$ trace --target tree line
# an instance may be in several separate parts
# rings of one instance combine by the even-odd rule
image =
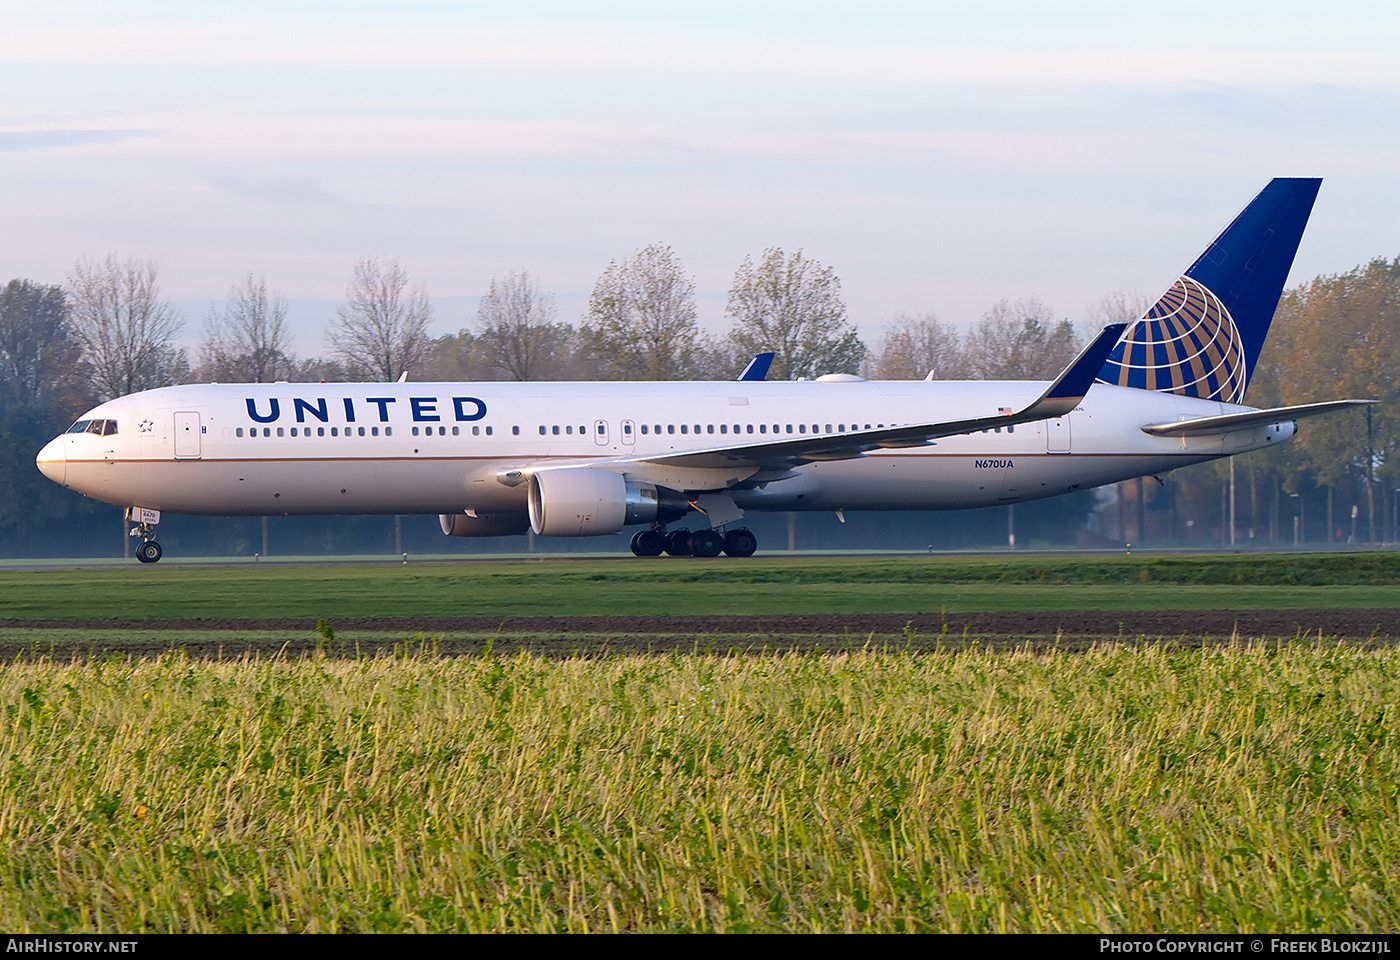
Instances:
[[[712,337],[698,325],[694,282],[670,247],[657,243],[606,266],[577,324],[559,320],[554,297],[527,269],[495,275],[482,295],[474,327],[431,338],[432,301],[395,258],[367,258],[354,265],[343,303],[325,329],[325,356],[300,358],[291,343],[285,297],[253,273],[234,281],[222,308],[208,313],[193,357],[176,345],[186,322],[161,294],[154,261],[117,257],[79,260],[62,285],[12,279],[0,294],[0,525],[7,555],[23,554],[52,527],[108,526],[110,509],[47,483],[33,467],[34,452],[82,411],[105,399],[173,383],[318,381],[466,380],[731,379],[760,351],[776,353],[768,379],[812,378],[827,373],[856,373],[880,379],[1045,379],[1059,372],[1084,344],[1083,332],[1035,297],[1001,300],[965,331],[927,314],[899,315],[874,349],[861,340],[849,318],[835,270],[803,254],[774,248],[739,264],[726,302],[727,333]],[[1227,494],[1228,461],[1174,472],[1165,484],[1131,481],[1109,498],[1080,498],[1044,531],[1048,537],[1096,543],[1293,543],[1304,543],[1395,540],[1400,487],[1395,414],[1400,263],[1375,259],[1345,274],[1322,276],[1285,292],[1250,388],[1248,403],[1265,407],[1350,396],[1383,400],[1374,410],[1305,423],[1293,443],[1240,458]],[[1142,315],[1144,298],[1115,292],[1089,310],[1092,326]],[[957,523],[981,529],[986,517]],[[941,540],[951,539],[947,523],[938,523]]]

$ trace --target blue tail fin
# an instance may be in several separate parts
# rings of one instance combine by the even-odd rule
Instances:
[[[1322,180],[1309,178],[1276,178],[1270,182],[1115,347],[1097,378],[1101,382],[1235,403],[1242,402]]]

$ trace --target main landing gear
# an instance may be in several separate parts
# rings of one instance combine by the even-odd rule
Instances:
[[[732,530],[722,534],[718,531],[711,529],[693,531],[682,529],[666,533],[663,528],[652,528],[640,531],[633,536],[631,543],[632,552],[639,557],[655,557],[664,552],[672,557],[691,556],[706,558],[716,557],[723,553],[733,557],[751,557],[757,550],[757,540],[753,533],[746,529]]]

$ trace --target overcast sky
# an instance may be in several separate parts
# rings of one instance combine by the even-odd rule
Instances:
[[[558,296],[560,319],[576,323],[601,270],[653,241],[670,244],[695,278],[703,325],[722,330],[725,295],[740,259],[778,245],[836,268],[851,317],[871,342],[903,310],[966,325],[1001,297],[1038,295],[1063,316],[1084,320],[1090,304],[1117,288],[1159,294],[1272,175],[1326,178],[1291,280],[1400,254],[1400,4],[1387,3],[861,3],[314,2],[9,2],[0,34],[0,275],[61,284],[79,256],[156,257],[163,289],[186,313],[191,338],[234,279],[252,270],[292,300],[302,352],[323,353],[321,331],[360,257],[396,256],[437,303],[437,334],[468,324],[492,275],[526,267]]]

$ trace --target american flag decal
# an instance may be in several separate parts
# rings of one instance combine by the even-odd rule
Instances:
[[[1010,416],[1013,412],[1013,408],[1009,407],[998,407],[997,410],[999,415],[1003,415]]]

